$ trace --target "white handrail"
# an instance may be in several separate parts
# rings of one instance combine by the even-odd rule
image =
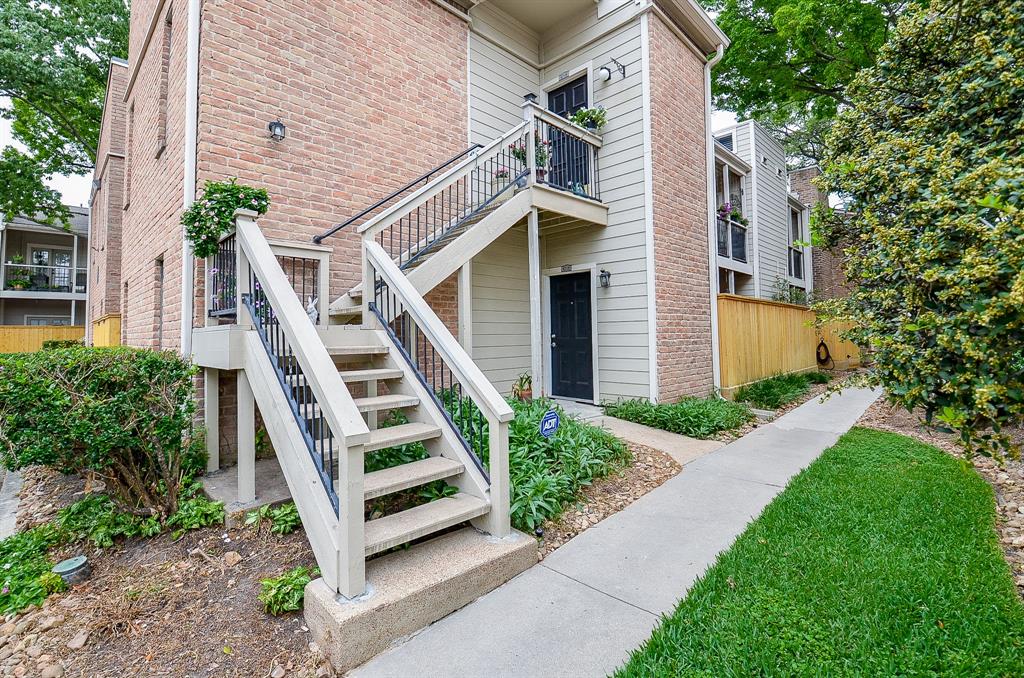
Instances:
[[[560,116],[545,109],[533,101],[528,101],[523,104],[524,108],[532,108],[534,117],[541,120],[554,127],[558,128],[567,134],[578,137],[589,144],[599,148],[603,146],[603,138],[599,135]]]
[[[373,241],[364,239],[364,252],[373,269],[386,281],[390,292],[396,296],[416,323],[417,329],[425,335],[463,386],[470,394],[476,405],[499,422],[505,423],[514,418],[513,410],[485,376],[407,278],[380,245]],[[364,282],[364,290],[372,290],[374,282]],[[367,297],[371,292],[363,292]]]
[[[395,223],[415,210],[423,203],[438,194],[474,169],[482,162],[487,160],[502,150],[507,142],[523,132],[528,124],[524,121],[470,156],[446,172],[358,227],[357,232],[363,235],[364,239],[371,237],[379,231]]]
[[[235,212],[238,243],[249,265],[262,283],[262,291],[266,295],[313,393],[320,404],[324,416],[341,448],[365,443],[369,438],[369,430],[348,390],[345,386],[315,327],[294,292],[270,245],[263,236],[255,221],[255,213],[247,210],[239,210]],[[243,269],[236,272],[239,277],[246,274]]]

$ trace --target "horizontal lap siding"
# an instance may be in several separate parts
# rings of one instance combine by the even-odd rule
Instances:
[[[599,401],[650,396],[648,305],[646,258],[647,245],[645,231],[642,55],[639,18],[544,70],[540,81],[546,83],[588,64],[595,70],[615,59],[626,66],[625,79],[615,70],[610,82],[593,82],[593,105],[605,106],[609,121],[602,131],[604,144],[599,153],[600,186],[602,201],[609,206],[607,227],[589,225],[562,232],[555,231],[544,236],[542,244],[542,267],[557,268],[563,265],[591,263],[612,273],[611,287],[597,289]],[[595,9],[589,23],[579,24],[564,34],[545,43],[545,53],[552,55],[562,52],[569,41],[577,42],[597,34],[614,15],[597,22]]]
[[[790,243],[788,213],[788,183],[785,171],[780,178],[777,172],[778,167],[785,170],[785,154],[781,146],[765,131],[753,124],[754,154],[750,161],[757,166],[757,186],[756,225],[758,233],[758,251],[760,283],[760,297],[771,298],[774,292],[777,279],[786,280],[788,272],[787,256]],[[761,155],[767,156],[767,164],[762,162]]]

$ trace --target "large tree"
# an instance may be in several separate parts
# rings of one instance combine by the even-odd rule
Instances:
[[[46,187],[44,180],[53,175],[80,175],[92,172],[95,162],[108,65],[111,57],[126,57],[129,26],[129,9],[127,0],[1,0],[0,5],[0,116],[12,121],[13,136],[23,148],[9,146],[0,151],[0,214],[8,219],[17,214],[39,214],[45,221],[66,223],[69,216],[57,192]]]
[[[717,107],[736,112],[741,117],[751,117],[782,134],[787,142],[787,151],[796,159],[815,161],[820,158],[824,134],[840,106],[848,102],[845,89],[859,70],[874,64],[879,50],[888,37],[898,17],[912,0],[701,0],[705,7],[717,13],[716,21],[733,43],[715,70],[714,94]]]
[[[845,243],[854,290],[847,300],[829,303],[831,316],[853,324],[849,337],[872,350],[874,367],[869,380],[884,386],[890,399],[910,409],[919,409],[958,431],[970,448],[996,452],[1008,443],[1001,431],[1024,420],[1024,114],[1024,0],[933,0],[928,7],[908,9],[872,67],[861,71],[846,92],[850,106],[838,115],[827,143],[823,188],[849,196],[847,216],[819,208],[817,219],[821,234],[832,243]]]

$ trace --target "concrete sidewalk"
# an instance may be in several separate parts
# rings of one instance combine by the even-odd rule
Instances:
[[[524,677],[565,678],[605,676],[623,664],[630,653],[648,637],[662,615],[671,611],[695,581],[796,474],[847,431],[879,394],[865,389],[851,389],[822,403],[813,400],[735,442],[686,464],[682,473],[564,545],[538,565],[348,674],[360,678]]]

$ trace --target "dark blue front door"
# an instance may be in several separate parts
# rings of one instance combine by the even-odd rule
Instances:
[[[595,397],[593,385],[593,362],[591,290],[590,271],[585,272],[553,276],[550,284],[552,395],[585,400],[590,400]]]
[[[548,136],[551,143],[551,156],[547,181],[550,185],[567,190],[572,190],[574,186],[585,186],[589,184],[588,151],[584,143],[553,128],[549,128]],[[578,110],[588,107],[587,77],[583,76],[548,93],[548,105],[550,111],[567,119]]]

